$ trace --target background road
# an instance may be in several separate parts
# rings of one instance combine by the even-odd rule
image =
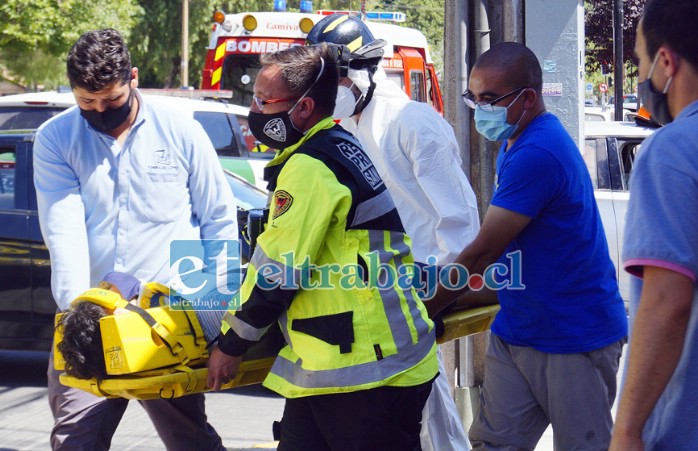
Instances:
[[[0,351],[0,451],[18,450],[35,451],[49,450],[49,434],[53,421],[48,405],[46,384],[47,352],[16,352]],[[267,444],[272,441],[272,422],[281,418],[284,402],[282,398],[258,385],[220,392],[206,394],[206,404],[209,421],[221,436],[226,447],[236,450],[247,449],[256,444]],[[141,451],[162,450],[163,446],[143,409],[135,402],[131,402],[117,430],[112,442],[112,450],[137,450]]]
[[[0,451],[42,451],[49,450],[49,434],[52,424],[52,417],[48,407],[46,383],[47,352],[26,352],[0,351]],[[223,438],[223,444],[231,450],[244,450],[264,448],[275,449],[272,439],[272,422],[281,419],[284,399],[258,385],[214,393],[206,393],[206,405],[209,421]],[[163,449],[162,444],[143,409],[135,402],[131,402],[112,441],[112,450],[118,451],[127,450],[150,451]],[[552,429],[548,428],[535,451],[553,451]],[[623,357],[618,377],[620,382],[624,361]]]

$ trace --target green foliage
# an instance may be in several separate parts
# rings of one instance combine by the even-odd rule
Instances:
[[[77,0],[3,0],[0,4],[0,71],[7,78],[17,83],[28,86],[44,85],[48,88],[54,88],[60,84],[66,84],[64,65],[66,55],[75,40],[84,32],[91,29],[111,27],[128,32],[141,12],[136,0],[93,0],[89,1]]]
[[[160,0],[139,0],[144,12],[139,21],[133,28],[128,42],[133,64],[139,68],[139,83],[142,88],[175,88],[181,86],[182,2],[164,2]],[[189,0],[188,11],[189,16],[188,27],[188,81],[190,86],[199,87],[206,48],[208,42],[215,0]]]
[[[134,66],[139,68],[140,87],[163,88],[180,86],[182,11],[182,1],[140,0],[0,0],[0,74],[14,82],[32,89],[52,89],[68,83],[65,73],[65,60],[70,47],[81,34],[88,30],[109,27],[119,30],[124,36],[129,46]],[[273,0],[187,0],[189,4],[188,69],[189,85],[199,88],[211,29],[211,19],[215,8],[230,13],[253,11],[273,11]],[[442,66],[444,0],[423,0],[417,4],[410,0],[394,1],[365,0],[365,6],[368,11],[385,10],[405,12],[407,16],[406,26],[417,28],[425,34],[430,43],[432,56],[438,67]],[[360,10],[361,0],[313,0],[313,9]],[[299,0],[287,0],[288,11],[299,11]]]
[[[585,15],[586,69],[587,73],[600,70],[601,61],[613,62],[613,0],[585,0]],[[644,8],[645,0],[623,0],[623,63],[632,70],[635,70],[633,65],[634,61],[633,51],[637,24]],[[631,71],[630,75],[634,75]]]
[[[445,0],[422,0],[418,2],[406,0],[393,0],[391,1],[376,2],[374,10],[395,11],[406,13],[406,22],[402,24],[407,27],[414,28],[422,32],[426,37],[428,41],[432,58],[438,71],[442,71],[443,65],[444,16]]]
[[[273,0],[225,0],[216,3],[218,9],[220,9],[229,14],[244,12],[269,11],[273,11]]]

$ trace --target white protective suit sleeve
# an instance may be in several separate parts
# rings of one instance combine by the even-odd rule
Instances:
[[[387,77],[381,67],[374,76],[376,87],[372,100],[356,121],[356,117],[342,121],[341,125],[356,135],[377,167],[393,197],[408,234],[412,237],[415,260],[425,263],[434,262],[428,258],[433,255],[440,266],[449,263],[475,238],[480,226],[475,194],[461,167],[462,162],[457,142],[451,126],[429,105],[409,100],[404,92]]]

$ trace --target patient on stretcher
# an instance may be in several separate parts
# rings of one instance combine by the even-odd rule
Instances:
[[[219,333],[224,310],[194,309],[182,301],[180,295],[157,283],[142,284],[132,276],[120,273],[109,273],[97,289],[89,290],[76,298],[68,309],[57,315],[55,335],[55,368],[64,372],[60,377],[61,383],[99,396],[135,399],[170,399],[192,393],[208,391],[206,366],[210,348],[214,346]],[[278,352],[285,344],[280,328],[271,326],[263,338],[245,353],[238,376],[223,387],[228,388],[260,383],[266,377]],[[205,305],[219,305],[223,299],[230,301],[230,297],[214,290],[200,299],[211,302]]]
[[[116,273],[108,273],[100,284],[99,288],[118,294],[122,301],[116,305],[101,301],[102,305],[89,300],[78,300],[65,310],[58,320],[57,327],[62,334],[62,339],[56,346],[63,358],[66,373],[79,379],[107,378],[109,366],[105,360],[105,355],[110,355],[104,346],[100,320],[111,315],[152,315],[151,309],[138,309],[138,295],[141,290],[141,282],[130,274]],[[222,316],[226,311],[218,310],[199,310],[185,313],[179,312],[171,312],[168,318],[159,317],[154,320],[164,324],[166,319],[176,318],[185,319],[181,324],[166,324],[164,333],[175,340],[189,339],[192,345],[198,340],[198,355],[189,356],[188,360],[207,357],[207,349],[219,334]],[[148,336],[143,337],[146,341],[152,336],[151,327],[145,324],[148,318],[138,319],[136,323],[143,326],[141,330]],[[166,298],[157,302],[168,310]],[[158,336],[158,330],[155,328],[155,337],[167,342],[167,338]],[[117,324],[128,324],[124,318],[118,318]],[[170,343],[174,348],[177,344]],[[112,366],[114,362],[110,359]]]
[[[87,291],[73,302],[70,308],[57,316],[55,343],[55,368],[66,372],[60,376],[61,383],[101,396],[140,399],[172,398],[208,390],[206,364],[210,350],[219,334],[223,310],[198,310],[176,308],[177,295],[160,284],[144,284],[127,274],[111,273],[105,277],[99,288]],[[271,326],[262,339],[245,353],[238,377],[224,388],[260,383],[264,379],[280,349],[286,344],[278,326]],[[483,306],[454,312],[444,318],[444,332],[439,341],[443,342],[488,329],[499,306]],[[469,305],[479,303],[468,301]]]

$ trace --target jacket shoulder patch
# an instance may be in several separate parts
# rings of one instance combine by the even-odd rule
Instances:
[[[276,219],[290,209],[293,201],[293,197],[287,192],[283,190],[279,190],[274,193],[275,202],[273,215],[273,219]]]

